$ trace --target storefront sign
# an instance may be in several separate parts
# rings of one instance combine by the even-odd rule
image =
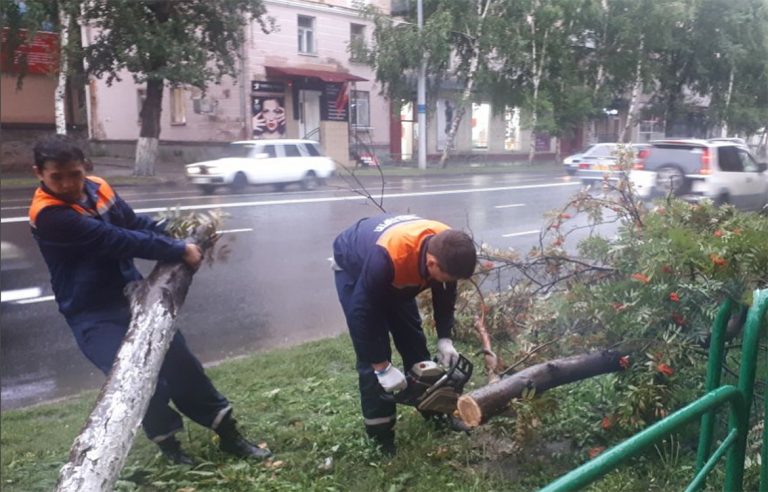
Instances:
[[[285,93],[285,83],[277,81],[251,81],[251,91],[254,92],[279,93]]]
[[[37,32],[31,42],[27,42],[27,30],[21,30],[17,33],[19,45],[12,55],[7,51],[8,45],[7,40],[10,33],[10,28],[3,28],[1,37],[0,66],[3,72],[21,73],[23,71],[28,74],[52,74],[58,72],[59,47],[58,34],[50,32]],[[25,70],[22,61],[26,54],[26,68]]]
[[[325,121],[348,121],[349,87],[349,83],[325,83],[322,95],[321,104],[321,119]]]

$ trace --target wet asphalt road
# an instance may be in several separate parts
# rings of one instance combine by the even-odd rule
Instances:
[[[196,189],[180,186],[162,189],[116,188],[137,211],[154,211],[174,207],[223,208],[229,215],[224,226],[224,239],[231,247],[229,259],[198,271],[177,324],[202,362],[212,362],[239,355],[336,335],[346,329],[327,260],[336,234],[360,218],[378,213],[378,209],[342,182],[333,180],[327,187],[311,192],[288,190],[277,194],[268,188],[256,188],[235,196],[222,189],[212,197],[202,196]],[[3,303],[0,313],[0,378],[2,409],[15,408],[99,387],[104,377],[87,362],[77,348],[69,330],[51,298],[47,271],[24,218],[31,191],[4,191],[2,199],[2,241],[15,244],[22,252],[23,259],[4,254],[2,276]],[[511,247],[525,253],[537,240],[545,212],[561,206],[578,190],[578,183],[559,174],[517,174],[412,178],[388,178],[383,206],[391,213],[413,213],[471,231],[477,241],[503,248]],[[151,262],[139,261],[140,268],[145,274],[153,267]],[[372,191],[381,185],[373,178],[366,180]],[[28,296],[10,303],[11,296]]]

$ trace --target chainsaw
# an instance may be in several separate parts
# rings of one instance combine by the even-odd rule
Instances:
[[[457,362],[447,369],[433,361],[425,361],[416,363],[406,375],[407,385],[405,389],[394,395],[386,394],[381,396],[384,400],[415,407],[420,411],[424,413],[443,414],[452,416],[457,407],[457,401],[463,391],[464,386],[472,375],[473,364],[460,353]]]

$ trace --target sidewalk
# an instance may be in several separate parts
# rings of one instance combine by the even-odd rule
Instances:
[[[105,178],[115,187],[130,186],[173,186],[186,184],[184,164],[158,160],[155,165],[155,176],[133,176],[134,159],[102,156],[92,157],[94,167],[91,174]],[[380,169],[386,177],[409,177],[455,175],[495,174],[526,172],[562,172],[562,164],[537,162],[531,165],[522,162],[483,164],[451,164],[445,169],[437,167],[437,163],[431,163],[425,171],[412,166],[385,165]],[[22,189],[33,189],[38,183],[30,168],[29,172],[11,171],[2,171],[1,190]],[[346,168],[339,167],[336,174],[340,175],[351,172],[360,177],[377,177],[381,174],[377,167],[363,168]]]
[[[93,163],[93,170],[89,174],[105,178],[114,186],[165,185],[174,186],[178,184],[182,184],[186,181],[183,164],[158,161],[155,165],[155,176],[133,176],[134,163],[133,159],[113,157],[106,157],[98,156],[91,159]],[[6,190],[15,189],[29,189],[37,186],[38,182],[30,167],[29,172],[17,171],[3,171],[0,183],[0,189]]]

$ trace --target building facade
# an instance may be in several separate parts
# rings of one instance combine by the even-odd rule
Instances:
[[[268,16],[274,19],[275,30],[265,35],[257,21],[251,22],[246,31],[239,78],[223,78],[221,83],[208,86],[205,91],[190,87],[165,87],[161,120],[161,157],[191,161],[204,156],[210,147],[237,140],[268,138],[308,138],[319,141],[329,156],[344,164],[350,163],[350,142],[365,141],[367,147],[386,147],[389,139],[389,105],[375,82],[371,67],[355,61],[348,48],[351,42],[368,42],[373,27],[371,22],[361,17],[354,1],[265,0]],[[109,87],[102,79],[89,81],[89,125],[92,141],[110,145],[112,151],[120,150],[129,156],[140,129],[139,113],[144,93],[143,86],[134,83],[128,72]],[[82,37],[87,45],[93,34],[86,26]],[[368,2],[388,9],[388,0]]]

